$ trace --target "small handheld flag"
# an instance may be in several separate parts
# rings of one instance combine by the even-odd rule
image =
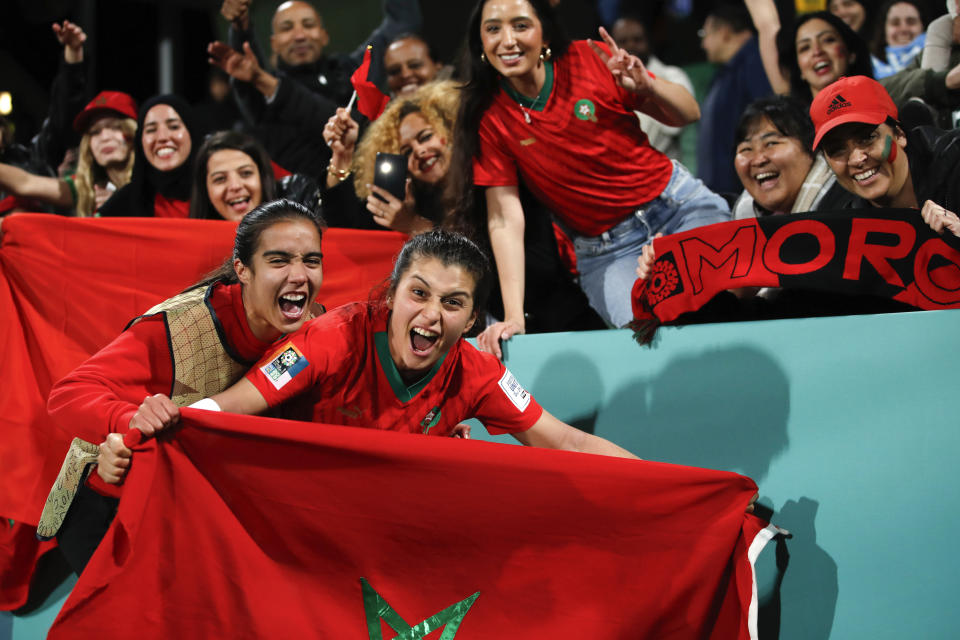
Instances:
[[[354,95],[357,101],[357,110],[372,121],[380,116],[388,103],[390,98],[382,93],[377,86],[368,79],[371,57],[372,46],[368,46],[361,64],[351,76],[351,82],[355,90]],[[351,106],[354,99],[351,97]]]

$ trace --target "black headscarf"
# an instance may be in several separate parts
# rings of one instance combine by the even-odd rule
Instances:
[[[106,217],[124,216],[137,217],[154,217],[154,200],[157,193],[171,200],[190,201],[192,181],[191,171],[196,150],[203,141],[202,131],[197,125],[192,109],[188,103],[177,95],[168,94],[153,97],[142,104],[138,115],[136,140],[134,145],[135,157],[131,181],[109,198],[99,210],[100,215]],[[144,122],[147,112],[157,104],[165,104],[173,108],[180,117],[191,137],[191,152],[182,164],[170,171],[159,171],[147,161],[142,144],[142,134]]]

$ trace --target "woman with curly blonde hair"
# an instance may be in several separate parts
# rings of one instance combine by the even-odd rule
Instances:
[[[379,118],[371,124],[357,145],[358,125],[343,108],[329,120],[324,130],[325,139],[332,150],[324,198],[324,216],[330,225],[368,228],[385,227],[414,235],[438,227],[465,233],[489,252],[484,210],[468,216],[454,213],[457,185],[447,185],[452,154],[453,132],[462,92],[456,82],[444,81],[426,84],[409,96],[394,98]],[[522,240],[525,248],[524,274],[530,283],[523,303],[528,332],[585,330],[606,328],[606,324],[589,305],[566,264],[560,259],[555,226],[548,211],[525,191],[520,194],[528,211]],[[407,154],[408,186],[403,202],[386,191],[372,184],[376,152]],[[352,179],[357,196],[364,200],[365,210],[346,220],[350,206],[356,211],[356,199],[349,194],[352,203],[345,202],[343,194]],[[503,319],[503,302],[497,288],[484,315]],[[484,349],[493,350],[492,345],[480,344]],[[365,212],[372,214],[372,225]]]
[[[133,143],[136,131],[136,106],[132,97],[122,92],[104,91],[97,95],[74,119],[74,130],[83,134],[79,146],[77,167],[75,173],[62,179],[32,174],[11,165],[0,164],[0,189],[22,198],[32,198],[65,209],[73,208],[78,217],[91,217],[115,191],[130,182],[134,160]]]
[[[376,228],[363,213],[345,214],[348,209],[356,210],[356,205],[348,202],[351,182],[356,196],[363,202],[375,225],[411,234],[420,233],[439,225],[448,226],[447,207],[442,199],[443,186],[449,164],[451,133],[459,104],[459,91],[455,82],[444,81],[425,84],[408,96],[392,100],[381,116],[371,123],[358,144],[359,127],[345,109],[338,109],[337,114],[330,118],[324,130],[324,138],[333,151],[327,175],[324,202],[324,214],[333,226]],[[403,201],[373,184],[375,158],[378,152],[402,154],[408,157],[407,169],[408,177],[406,195]]]

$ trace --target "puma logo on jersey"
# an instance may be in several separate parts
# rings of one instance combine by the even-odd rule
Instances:
[[[337,410],[339,413],[353,419],[359,418],[363,414],[363,410],[355,404],[348,407],[338,407]]]

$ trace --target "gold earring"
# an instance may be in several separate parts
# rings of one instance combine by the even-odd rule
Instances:
[[[548,47],[543,48],[539,57],[541,62],[545,61],[550,59],[552,55],[552,50]]]
[[[487,60],[484,52],[481,52],[480,57],[481,61],[486,64]]]

